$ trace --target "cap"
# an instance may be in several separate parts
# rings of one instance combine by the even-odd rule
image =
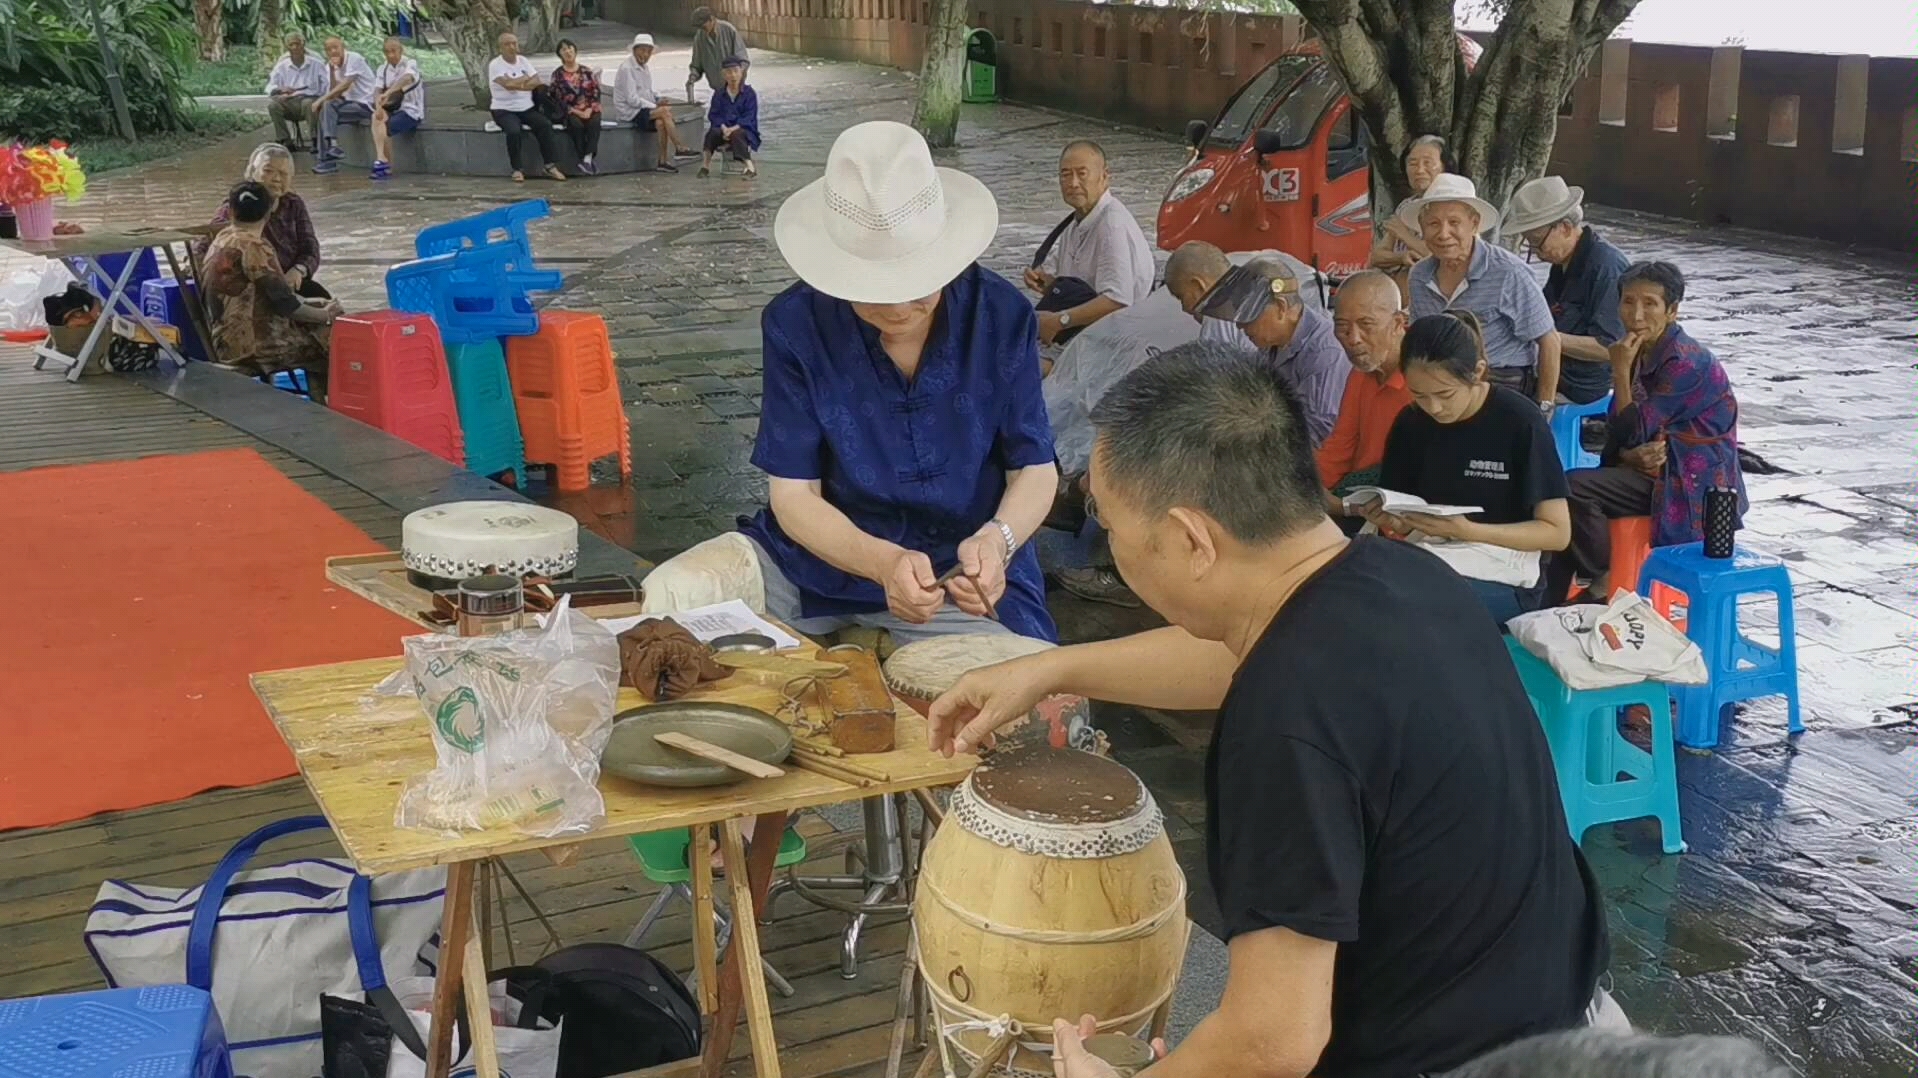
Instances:
[[[724,59],[721,64],[721,68],[726,68],[743,67],[747,66],[747,62],[744,58],[736,56],[731,56]]]
[[[630,47],[634,48],[643,46],[654,47],[655,43],[653,36],[648,33],[640,33],[635,35]]]
[[[1277,297],[1298,293],[1300,284],[1285,264],[1273,258],[1261,258],[1229,270],[1200,301],[1199,312],[1202,316],[1243,325],[1257,320]]]
[[[705,22],[714,17],[714,12],[709,6],[700,6],[693,9],[690,16],[693,27],[702,27]]]

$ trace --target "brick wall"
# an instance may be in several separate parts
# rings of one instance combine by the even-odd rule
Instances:
[[[1914,251],[1914,199],[1918,194],[1918,114],[1910,91],[1918,77],[1918,60],[1644,44],[1611,40],[1577,84],[1561,121],[1551,166],[1603,204],[1686,218]],[[998,38],[1000,92],[1009,99],[1177,133],[1192,119],[1210,119],[1235,88],[1306,35],[1297,18],[1084,3],[1077,0],[971,0],[971,25],[990,30]],[[714,7],[740,26],[751,45],[799,54],[918,69],[930,0],[723,0]],[[604,0],[609,18],[683,34],[694,0]]]

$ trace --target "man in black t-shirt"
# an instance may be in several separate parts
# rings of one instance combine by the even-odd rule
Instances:
[[[1327,517],[1299,404],[1260,362],[1198,341],[1146,362],[1111,389],[1096,410],[1091,485],[1120,572],[1172,626],[1122,639],[1049,651],[969,674],[931,708],[934,747],[966,751],[1055,691],[1167,709],[1219,709],[1206,771],[1208,872],[1224,916],[1231,968],[1220,1008],[1149,1072],[1159,1078],[1406,1078],[1446,1070],[1520,1037],[1586,1024],[1609,999],[1596,986],[1608,951],[1598,891],[1567,831],[1547,744],[1493,621],[1459,575],[1420,549],[1382,539],[1348,540]]]

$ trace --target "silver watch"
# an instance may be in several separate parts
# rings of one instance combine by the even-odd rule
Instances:
[[[997,527],[1005,543],[1005,559],[1008,564],[1018,548],[1018,544],[1015,534],[1008,524],[997,518],[993,518],[987,523]]]
[[[1059,324],[1063,329],[1072,326],[1072,316],[1070,310],[1059,313]]]

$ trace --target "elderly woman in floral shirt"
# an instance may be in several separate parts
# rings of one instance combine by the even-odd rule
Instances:
[[[600,139],[602,115],[600,82],[595,72],[578,61],[578,48],[571,39],[562,39],[556,49],[561,64],[553,70],[550,82],[551,90],[557,100],[566,110],[564,128],[580,160],[580,170],[588,176],[596,173],[595,157]]]
[[[1677,322],[1686,284],[1679,268],[1667,262],[1640,262],[1630,267],[1620,279],[1619,315],[1627,335],[1608,349],[1613,370],[1614,408],[1601,467],[1568,472],[1573,538],[1567,555],[1554,559],[1553,595],[1565,595],[1575,576],[1589,580],[1593,601],[1604,601],[1614,586],[1634,587],[1637,581],[1610,581],[1609,519],[1638,516],[1651,517],[1653,547],[1675,545],[1702,540],[1705,494],[1712,488],[1736,489],[1741,514],[1748,506],[1738,455],[1737,404],[1725,368],[1708,349],[1691,338]]]

